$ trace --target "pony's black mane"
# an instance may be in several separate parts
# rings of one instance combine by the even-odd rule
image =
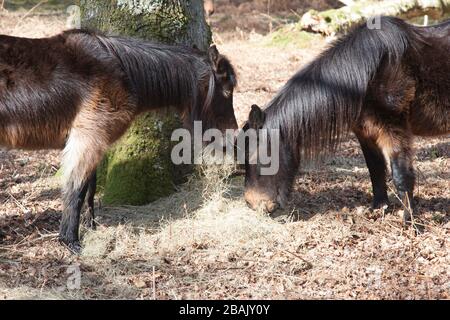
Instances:
[[[385,17],[381,18],[381,30],[370,30],[364,25],[359,26],[344,37],[338,40],[318,58],[294,75],[267,106],[265,128],[279,128],[283,139],[291,149],[295,157],[299,156],[304,160],[314,161],[319,159],[322,151],[332,151],[337,145],[351,125],[362,106],[369,84],[383,63],[396,67],[409,48],[415,46],[412,41],[414,30],[407,24],[400,19]]]
[[[206,53],[202,52],[195,48],[168,45],[137,39],[112,36],[106,36],[96,32],[85,30],[71,30],[65,34],[81,34],[87,37],[86,41],[96,41],[103,52],[98,52],[99,55],[112,55],[118,61],[128,80],[130,89],[135,95],[138,108],[145,110],[174,106],[181,106],[190,111],[190,116],[192,121],[201,119],[202,114],[206,113],[210,107],[215,88],[215,82],[213,70]],[[200,97],[201,90],[204,90],[205,97]]]

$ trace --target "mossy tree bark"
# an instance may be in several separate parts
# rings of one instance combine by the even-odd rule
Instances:
[[[178,116],[173,110],[166,110],[155,113],[149,113],[138,118],[120,141],[110,150],[98,171],[98,181],[100,188],[103,192],[103,203],[111,205],[143,205],[173,192],[175,185],[181,182],[186,169],[173,165],[170,158],[171,149],[173,145],[170,141],[172,131],[182,125]],[[201,49],[206,50],[210,43],[211,35],[209,27],[205,20],[202,0],[80,0],[82,27],[99,30],[108,34],[130,36],[172,44],[195,45]]]
[[[302,30],[311,31],[329,35],[346,32],[349,28],[355,24],[360,23],[371,17],[382,15],[397,16],[406,19],[411,19],[421,16],[428,15],[433,19],[438,20],[450,12],[450,0],[389,0],[383,1],[365,0],[348,2],[350,4],[338,9],[333,9],[321,12],[311,10],[304,15],[299,23]]]

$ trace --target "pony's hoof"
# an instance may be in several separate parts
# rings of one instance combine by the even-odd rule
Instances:
[[[77,241],[75,242],[71,242],[73,243],[66,244],[67,248],[74,254],[78,255],[81,254],[82,247],[80,243]]]
[[[87,229],[95,231],[97,226],[95,220],[93,219],[85,219],[82,223],[83,226]]]
[[[83,217],[82,222],[82,224],[85,228],[96,231],[96,223],[94,217],[93,211],[92,209],[88,209],[88,210]]]
[[[387,210],[390,206],[390,205],[389,201],[385,199],[380,199],[382,200],[374,200],[372,204],[372,210],[383,209]]]
[[[77,255],[81,253],[82,247],[79,241],[69,241],[61,237],[60,238],[59,240],[61,244],[62,244],[74,254],[78,254]]]
[[[97,229],[97,225],[94,219],[93,219],[88,223],[87,223],[86,227],[91,230],[95,231]]]

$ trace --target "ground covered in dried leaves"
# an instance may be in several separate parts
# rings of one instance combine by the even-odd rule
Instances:
[[[122,298],[165,299],[198,298],[288,299],[337,298],[354,299],[450,299],[450,201],[448,160],[450,153],[448,138],[417,140],[416,164],[418,173],[417,197],[419,214],[415,221],[419,234],[413,226],[405,228],[395,212],[370,212],[371,190],[368,173],[359,148],[353,138],[345,142],[338,153],[319,168],[304,170],[297,180],[291,204],[287,210],[271,217],[249,210],[242,199],[243,178],[232,174],[232,166],[206,168],[204,180],[193,179],[172,196],[143,207],[99,208],[99,228],[95,232],[83,230],[84,250],[80,256],[73,256],[56,241],[61,206],[56,173],[59,167],[59,152],[44,152],[0,151],[0,299],[43,298],[56,299],[79,298],[118,299]],[[314,41],[307,49],[288,46],[275,46],[264,36],[252,33],[223,41],[216,39],[222,52],[228,55],[237,67],[240,84],[236,94],[236,109],[241,125],[252,103],[264,104],[297,69],[321,51],[327,40]],[[1,33],[29,36],[39,36],[53,34],[64,28],[63,16],[31,15],[22,20],[19,14],[0,14]]]

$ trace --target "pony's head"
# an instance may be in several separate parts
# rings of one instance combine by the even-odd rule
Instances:
[[[237,129],[238,126],[233,107],[233,99],[234,89],[237,84],[237,78],[233,67],[228,59],[219,53],[215,45],[208,48],[207,57],[212,69],[212,73],[209,78],[208,87],[201,112],[200,118],[203,122],[203,129],[206,130],[212,128],[216,128],[222,131],[229,129]]]
[[[286,206],[293,181],[298,166],[294,159],[292,151],[279,130],[278,141],[274,141],[274,136],[269,134],[269,139],[261,139],[260,132],[264,130],[277,130],[277,128],[268,128],[266,125],[266,113],[256,105],[253,105],[249,117],[248,121],[244,127],[244,133],[252,129],[257,133],[256,145],[256,146],[249,145],[251,141],[246,142],[245,151],[245,167],[246,171],[245,180],[245,199],[248,205],[253,209],[262,209],[267,212],[271,213],[278,209]],[[279,161],[275,166],[278,170],[270,174],[264,173],[264,168],[275,165],[272,163],[261,163],[260,158],[261,154],[270,155],[271,161]],[[275,156],[274,152],[278,152],[278,156]]]

